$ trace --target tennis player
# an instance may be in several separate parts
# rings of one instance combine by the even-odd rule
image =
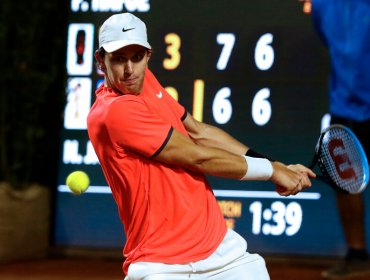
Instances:
[[[127,280],[180,279],[245,279],[264,280],[269,278],[264,259],[260,255],[247,253],[247,241],[234,231],[227,228],[224,218],[210,186],[205,178],[205,174],[240,180],[271,180],[276,186],[277,192],[284,196],[293,195],[311,185],[310,178],[316,176],[311,170],[299,164],[287,166],[277,161],[272,162],[249,148],[218,128],[197,121],[176,101],[166,91],[148,68],[148,62],[152,54],[152,49],[147,39],[146,25],[131,13],[115,14],[106,20],[99,30],[99,47],[95,54],[98,65],[105,75],[104,83],[96,92],[96,98],[88,117],[88,133],[118,208],[127,239],[124,251],[125,260],[123,268]]]

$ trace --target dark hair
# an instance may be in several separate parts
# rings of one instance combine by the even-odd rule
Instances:
[[[101,46],[98,50],[99,57],[100,55],[103,59],[106,53],[105,49],[102,47]]]

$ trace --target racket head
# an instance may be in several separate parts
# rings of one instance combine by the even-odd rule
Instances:
[[[346,126],[336,124],[328,127],[322,131],[316,147],[316,155],[319,168],[323,174],[330,182],[332,186],[343,192],[354,194],[355,193],[360,193],[365,190],[369,182],[369,164],[364,150],[360,142],[353,132]]]

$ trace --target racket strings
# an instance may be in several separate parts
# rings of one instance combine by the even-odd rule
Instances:
[[[341,128],[334,128],[327,131],[323,136],[322,143],[321,142],[320,160],[326,172],[333,182],[340,188],[351,193],[355,193],[360,192],[363,187],[363,181],[364,173],[362,161],[360,156],[358,144],[348,132]]]

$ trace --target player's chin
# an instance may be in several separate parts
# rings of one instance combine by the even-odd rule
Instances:
[[[125,94],[134,95],[140,95],[140,92],[139,87],[127,87],[125,91],[124,90]]]

